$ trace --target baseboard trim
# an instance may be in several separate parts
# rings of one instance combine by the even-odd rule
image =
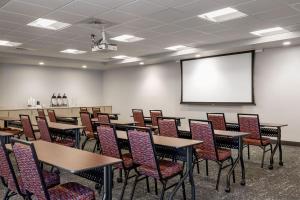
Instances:
[[[300,142],[288,141],[281,141],[281,144],[284,145],[291,146],[295,146],[300,147]],[[274,143],[276,143],[276,140],[273,140]]]

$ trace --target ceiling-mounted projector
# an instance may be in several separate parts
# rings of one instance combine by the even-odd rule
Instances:
[[[117,46],[118,45],[109,43],[107,39],[106,40],[106,35],[105,31],[102,31],[102,38],[101,38],[97,40],[95,35],[93,34],[91,35],[92,41],[92,52],[101,51],[117,51]]]

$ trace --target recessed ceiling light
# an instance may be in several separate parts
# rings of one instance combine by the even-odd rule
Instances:
[[[44,65],[44,62],[39,62],[39,65]]]
[[[198,54],[196,54],[195,57],[198,58],[201,56]]]
[[[72,25],[70,24],[61,22],[54,20],[42,18],[38,18],[38,19],[26,25],[31,26],[41,28],[53,30],[60,30],[68,27]]]
[[[255,31],[251,32],[250,33],[254,35],[261,36],[266,36],[278,34],[288,32],[287,30],[281,27],[272,27],[274,28],[269,28]]]
[[[181,45],[175,45],[177,46],[172,46],[165,48],[165,49],[173,51],[177,51],[182,50],[188,48],[187,46]]]
[[[283,44],[284,46],[288,46],[292,44],[291,43],[290,41],[287,41],[283,42]]]
[[[139,65],[144,65],[144,62],[140,62]]]
[[[239,18],[245,17],[248,15],[230,7],[225,8],[221,9],[206,13],[197,16],[203,19],[208,20],[214,22],[222,22],[231,20]]]
[[[86,69],[88,67],[85,65],[83,65],[82,68]]]
[[[131,57],[127,59],[125,59],[120,63],[124,64],[122,63],[128,63],[141,61],[141,59],[137,57]]]
[[[109,39],[121,42],[135,42],[139,41],[144,40],[144,38],[138,37],[131,35],[123,34],[125,35],[122,35],[115,37]]]
[[[4,40],[0,40],[0,46],[15,47],[22,45],[22,43],[13,42]]]
[[[193,54],[199,51],[199,49],[195,48],[188,48],[181,50],[177,51],[170,55],[173,56],[178,56],[182,55]]]
[[[131,57],[124,55],[120,55],[112,57],[114,59],[127,59]]]
[[[85,51],[83,51],[75,49],[66,49],[59,52],[61,52],[61,53],[76,54],[83,54],[87,52]]]

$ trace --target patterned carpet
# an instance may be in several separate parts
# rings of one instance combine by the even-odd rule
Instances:
[[[217,170],[217,166],[214,162],[209,162],[209,176],[206,178],[205,171],[205,164],[204,162],[200,164],[201,173],[197,175],[196,168],[194,172],[194,178],[196,185],[196,199],[207,200],[255,200],[295,200],[300,199],[300,192],[299,188],[300,176],[300,147],[283,146],[284,167],[279,167],[278,162],[278,156],[276,153],[274,169],[270,171],[267,167],[269,154],[266,155],[265,165],[264,169],[260,168],[260,164],[262,153],[261,149],[252,147],[251,152],[251,160],[245,159],[246,175],[246,186],[242,186],[239,184],[240,178],[240,173],[239,164],[236,173],[236,183],[231,186],[231,193],[227,193],[224,191],[225,187],[225,180],[228,169],[223,170],[220,184],[219,191],[215,190]],[[151,178],[150,181],[151,192],[147,193],[145,181],[139,182],[136,188],[134,199],[145,200],[159,199],[159,196],[156,196],[154,190],[154,182]],[[75,181],[95,189],[95,184],[92,182],[61,170],[61,182]],[[117,183],[115,177],[113,192],[113,199],[119,199],[122,187],[122,183]],[[124,199],[129,199],[129,197],[133,183],[133,179],[131,179],[126,189]],[[186,183],[187,199],[190,199],[190,188],[187,182]],[[179,190],[174,199],[183,199],[181,190]],[[0,183],[0,197],[3,198],[4,192],[4,187]],[[22,199],[18,196],[13,196],[11,200]],[[169,196],[170,192],[169,190],[165,196],[165,200]],[[94,145],[90,143],[87,148],[87,149]],[[100,199],[99,195],[97,193],[97,199]],[[159,193],[161,188],[159,184]],[[176,177],[174,181],[178,180]],[[117,178],[117,172],[115,176]]]

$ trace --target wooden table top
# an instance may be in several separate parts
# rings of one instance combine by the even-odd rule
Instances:
[[[215,135],[220,136],[235,138],[236,137],[243,137],[249,135],[250,133],[243,132],[231,131],[215,130],[214,131]]]
[[[120,120],[110,120],[111,124],[122,125],[130,125],[136,123],[132,121]],[[94,123],[99,123],[98,118],[93,118],[90,120]]]
[[[72,172],[70,173],[75,173],[81,171],[98,168],[118,163],[123,162],[119,159],[118,159],[102,155],[65,146],[40,140],[36,140],[38,141],[33,141],[37,154],[38,159],[43,162],[54,166]],[[8,150],[12,150],[11,144],[7,144],[6,146]]]
[[[177,119],[185,119],[185,117],[181,117],[171,116],[161,116],[164,118]],[[144,116],[144,118],[151,118],[151,116]]]
[[[284,127],[289,125],[287,124],[273,123],[260,123],[260,126],[263,127]],[[238,122],[226,122],[226,124],[233,124],[238,125]]]
[[[80,129],[85,128],[85,126],[77,125],[68,124],[60,123],[48,122],[48,124],[49,128],[54,129],[65,130],[69,130]]]
[[[0,120],[3,121],[20,121],[20,118],[18,117],[0,117]]]
[[[164,146],[173,147],[178,149],[181,148],[192,146],[202,143],[203,143],[202,141],[187,139],[178,138],[168,137],[163,136],[153,135],[153,140],[154,144]],[[120,139],[128,140],[128,138],[126,132],[122,131],[117,131],[117,137]]]
[[[14,134],[9,132],[1,131],[0,132],[0,137],[13,136],[14,136]]]

